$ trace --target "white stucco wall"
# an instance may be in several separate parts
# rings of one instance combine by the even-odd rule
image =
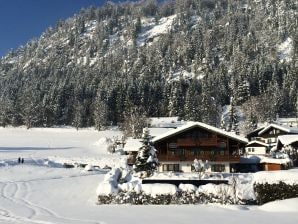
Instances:
[[[159,167],[158,170],[159,172],[163,172],[163,164],[179,164],[179,168],[182,172],[186,172],[187,173],[192,172],[191,169],[192,162],[180,162],[176,161],[178,162],[162,162]],[[209,162],[209,170],[208,168],[207,172],[212,172],[212,165],[224,165],[225,169],[223,172],[230,172],[230,163],[228,162]]]
[[[263,147],[246,147],[245,150],[246,148],[246,153],[250,155],[265,155],[266,153],[266,148],[265,146]]]

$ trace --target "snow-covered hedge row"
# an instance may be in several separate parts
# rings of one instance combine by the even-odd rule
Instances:
[[[141,184],[136,181],[127,183],[119,184],[117,190],[110,185],[106,185],[104,182],[99,185],[98,192],[98,200],[99,204],[194,204],[211,203],[234,204],[254,204],[254,197],[242,198],[240,193],[232,189],[232,186],[223,184],[219,185],[210,184],[201,186],[198,189],[196,186],[189,184],[180,184],[178,188],[174,185],[170,184]]]
[[[209,195],[201,193],[196,192],[192,192],[178,191],[174,194],[160,194],[155,196],[146,194],[143,192],[137,192],[133,191],[127,192],[121,191],[114,195],[98,195],[98,204],[131,204],[138,205],[159,204],[163,205],[168,204],[198,204],[215,203],[230,204],[234,204],[235,200],[228,196],[222,196],[209,194]],[[255,204],[255,201],[251,200],[238,200],[236,204]]]
[[[97,190],[98,200],[99,204],[180,204],[194,204],[205,203],[242,204],[255,203],[255,196],[251,182],[242,177],[232,177],[229,182],[229,185],[225,184],[216,185],[212,184],[203,185],[197,188],[197,187],[191,184],[181,184],[177,187],[171,184],[161,184],[157,183],[153,184],[141,184],[141,180],[139,178],[132,176],[127,168],[115,168],[105,175],[104,181],[100,183]]]
[[[261,205],[271,201],[280,200],[291,198],[295,198],[298,197],[298,184],[289,184],[282,182],[278,182],[280,183],[255,183],[254,186],[254,190],[256,197],[256,199],[257,203]]]

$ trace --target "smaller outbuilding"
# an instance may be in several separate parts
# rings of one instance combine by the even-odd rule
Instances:
[[[124,152],[128,155],[128,159],[127,161],[128,165],[133,165],[135,161],[135,159],[139,150],[142,146],[142,139],[138,139],[128,138],[126,141],[125,145],[123,149]]]
[[[266,143],[261,141],[255,140],[248,143],[245,148],[245,153],[249,155],[265,155],[267,154],[269,149],[269,145]]]

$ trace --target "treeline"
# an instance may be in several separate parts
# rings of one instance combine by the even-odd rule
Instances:
[[[248,128],[257,123],[274,119],[277,113],[281,116],[297,116],[298,111],[297,86],[298,25],[297,12],[297,1],[293,0],[282,1],[278,0],[187,0],[165,1],[159,5],[152,0],[135,3],[112,4],[108,3],[100,8],[91,7],[83,10],[77,15],[65,21],[59,21],[55,27],[51,27],[39,38],[12,52],[0,60],[0,125],[25,125],[30,128],[36,126],[71,125],[78,127],[94,126],[100,129],[112,124],[119,124],[147,116],[179,116],[185,119],[201,121],[219,126],[222,105],[230,104],[241,106],[246,117]],[[176,15],[169,31],[142,43],[140,37],[150,26],[144,22],[150,18],[151,28],[162,23],[161,18]]]

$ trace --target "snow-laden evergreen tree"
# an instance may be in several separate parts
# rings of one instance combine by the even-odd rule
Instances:
[[[231,97],[229,109],[229,120],[228,131],[232,132],[236,132],[234,133],[239,134],[239,119],[238,117],[236,108],[234,99],[232,98],[234,97]]]
[[[148,127],[143,129],[142,140],[142,146],[139,150],[136,159],[134,166],[134,171],[141,174],[140,175],[141,177],[145,177],[153,175],[154,171],[156,170],[159,163],[158,162],[157,156],[156,154],[156,150],[152,144],[151,139],[151,138]]]

